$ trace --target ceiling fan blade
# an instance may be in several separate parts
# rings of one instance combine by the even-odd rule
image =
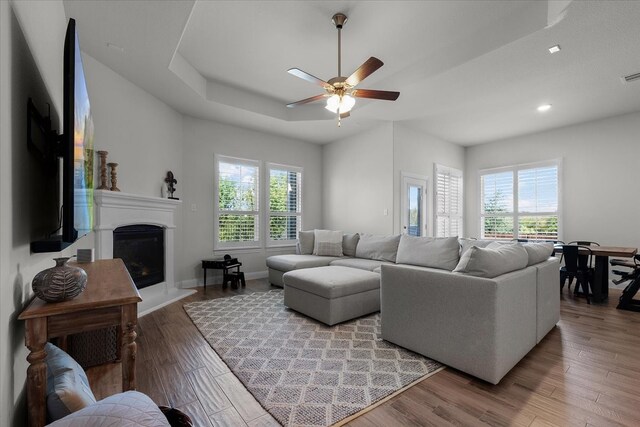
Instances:
[[[342,119],[346,118],[350,116],[350,112],[344,112],[346,113],[341,113],[340,115],[340,119]]]
[[[332,85],[308,73],[297,68],[292,68],[287,71],[288,73],[307,81],[318,85],[326,89],[332,88]]]
[[[364,89],[352,90],[351,95],[360,98],[365,98],[385,100],[393,101],[397,100],[400,94],[399,92],[391,91],[387,91]]]
[[[370,57],[367,61],[360,66],[352,75],[347,78],[346,83],[352,87],[355,86],[371,74],[381,67],[384,63],[379,59],[374,57]]]
[[[328,96],[330,96],[326,94],[322,94],[291,103],[286,105],[287,107],[292,108],[301,105],[316,101],[324,98]]]

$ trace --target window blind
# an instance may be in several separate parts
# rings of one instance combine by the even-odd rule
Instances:
[[[481,172],[480,183],[480,201],[481,237],[492,239],[511,239],[558,240],[559,230],[559,163],[555,161],[537,165],[528,165],[508,167],[496,172]]]
[[[270,244],[281,244],[295,241],[302,226],[302,170],[299,168],[270,164],[268,165],[269,187],[269,240]]]
[[[462,171],[454,168],[436,164],[435,169],[436,182],[435,196],[436,210],[435,233],[435,237],[443,237],[462,236],[463,230],[463,176]]]

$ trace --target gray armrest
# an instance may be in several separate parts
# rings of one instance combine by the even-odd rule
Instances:
[[[536,344],[536,269],[528,268],[490,279],[410,266],[383,265],[381,275],[381,305],[382,337],[387,340],[495,384]]]

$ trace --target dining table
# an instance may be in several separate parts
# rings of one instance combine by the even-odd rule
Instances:
[[[594,273],[593,281],[591,285],[592,300],[599,303],[603,302],[608,298],[609,290],[609,257],[632,258],[637,254],[637,248],[627,247],[613,246],[581,245],[579,246],[588,246],[592,254],[595,258]],[[562,253],[562,245],[555,245],[555,253]],[[585,249],[585,254],[588,254]]]

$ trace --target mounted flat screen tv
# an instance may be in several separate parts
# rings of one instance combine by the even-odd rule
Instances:
[[[32,252],[52,252],[61,250],[92,230],[93,226],[93,160],[94,156],[93,147],[94,128],[77,33],[75,19],[69,19],[64,46],[63,132],[53,144],[57,145],[56,154],[62,158],[61,166],[62,180],[62,209],[61,234],[49,237],[44,240],[31,243]]]

